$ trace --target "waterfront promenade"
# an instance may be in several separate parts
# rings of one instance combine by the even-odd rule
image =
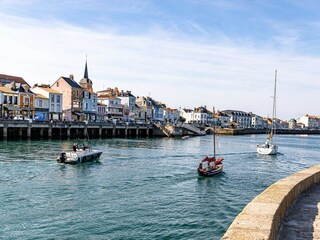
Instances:
[[[227,240],[235,239],[239,240],[243,239],[250,240],[266,239],[271,240],[293,240],[320,239],[320,219],[318,215],[320,199],[320,164],[294,174],[278,181],[269,187],[250,202],[236,218],[230,226],[222,239]]]
[[[319,214],[320,208],[320,185],[318,184],[307,191],[301,195],[294,205],[288,209],[287,215],[282,222],[281,227],[278,238],[280,240],[303,240],[320,239],[320,218]]]

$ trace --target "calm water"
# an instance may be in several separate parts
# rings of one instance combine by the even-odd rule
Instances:
[[[264,189],[277,180],[300,170],[320,163],[319,149],[320,143],[320,136],[277,136],[280,154],[276,156],[258,156],[255,152],[255,145],[264,141],[264,135],[219,137],[219,151],[224,157],[224,171],[221,175],[211,178],[199,178],[196,169],[200,160],[212,151],[212,136],[190,138],[186,140],[176,139],[107,139],[90,141],[93,147],[104,151],[99,163],[88,163],[80,165],[64,165],[56,163],[55,159],[60,150],[71,148],[73,141],[0,141],[0,203],[0,239],[209,239],[219,239],[242,208]]]

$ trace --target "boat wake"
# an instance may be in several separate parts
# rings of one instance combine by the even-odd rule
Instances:
[[[225,155],[243,155],[256,154],[255,150],[254,152],[247,152],[233,153],[222,153],[220,154],[224,156]]]

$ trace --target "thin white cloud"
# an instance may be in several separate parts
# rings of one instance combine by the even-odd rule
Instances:
[[[271,110],[271,98],[273,87],[274,70],[277,68],[279,72],[279,117],[287,118],[296,117],[303,113],[317,114],[318,108],[316,104],[318,99],[316,90],[320,89],[318,78],[320,74],[320,59],[316,58],[278,52],[271,49],[256,48],[231,44],[232,40],[218,44],[216,39],[215,43],[203,43],[188,39],[175,38],[171,35],[155,31],[151,34],[126,36],[117,34],[111,31],[92,30],[73,26],[60,22],[41,22],[31,19],[14,18],[2,15],[0,25],[0,48],[1,56],[0,73],[22,76],[31,84],[38,83],[52,83],[62,75],[75,74],[76,79],[80,80],[83,76],[85,55],[88,54],[89,77],[93,80],[95,90],[117,86],[121,89],[131,90],[137,96],[148,94],[172,107],[193,107],[201,105],[214,106],[218,109],[238,109],[246,111],[251,111],[264,116],[268,115]]]

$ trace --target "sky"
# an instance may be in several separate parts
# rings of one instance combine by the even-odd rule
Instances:
[[[97,91],[111,87],[130,91],[136,96],[150,96],[172,108],[192,108],[202,106],[223,110],[231,109],[252,112],[264,117],[271,116],[275,75],[277,69],[277,117],[286,120],[300,117],[305,114],[320,115],[320,43],[320,1],[314,0],[130,0],[0,0],[0,73],[22,77],[31,85],[38,83],[52,84],[61,76],[74,75],[77,82],[84,76],[84,69],[87,55],[89,77],[93,82],[93,89]]]

